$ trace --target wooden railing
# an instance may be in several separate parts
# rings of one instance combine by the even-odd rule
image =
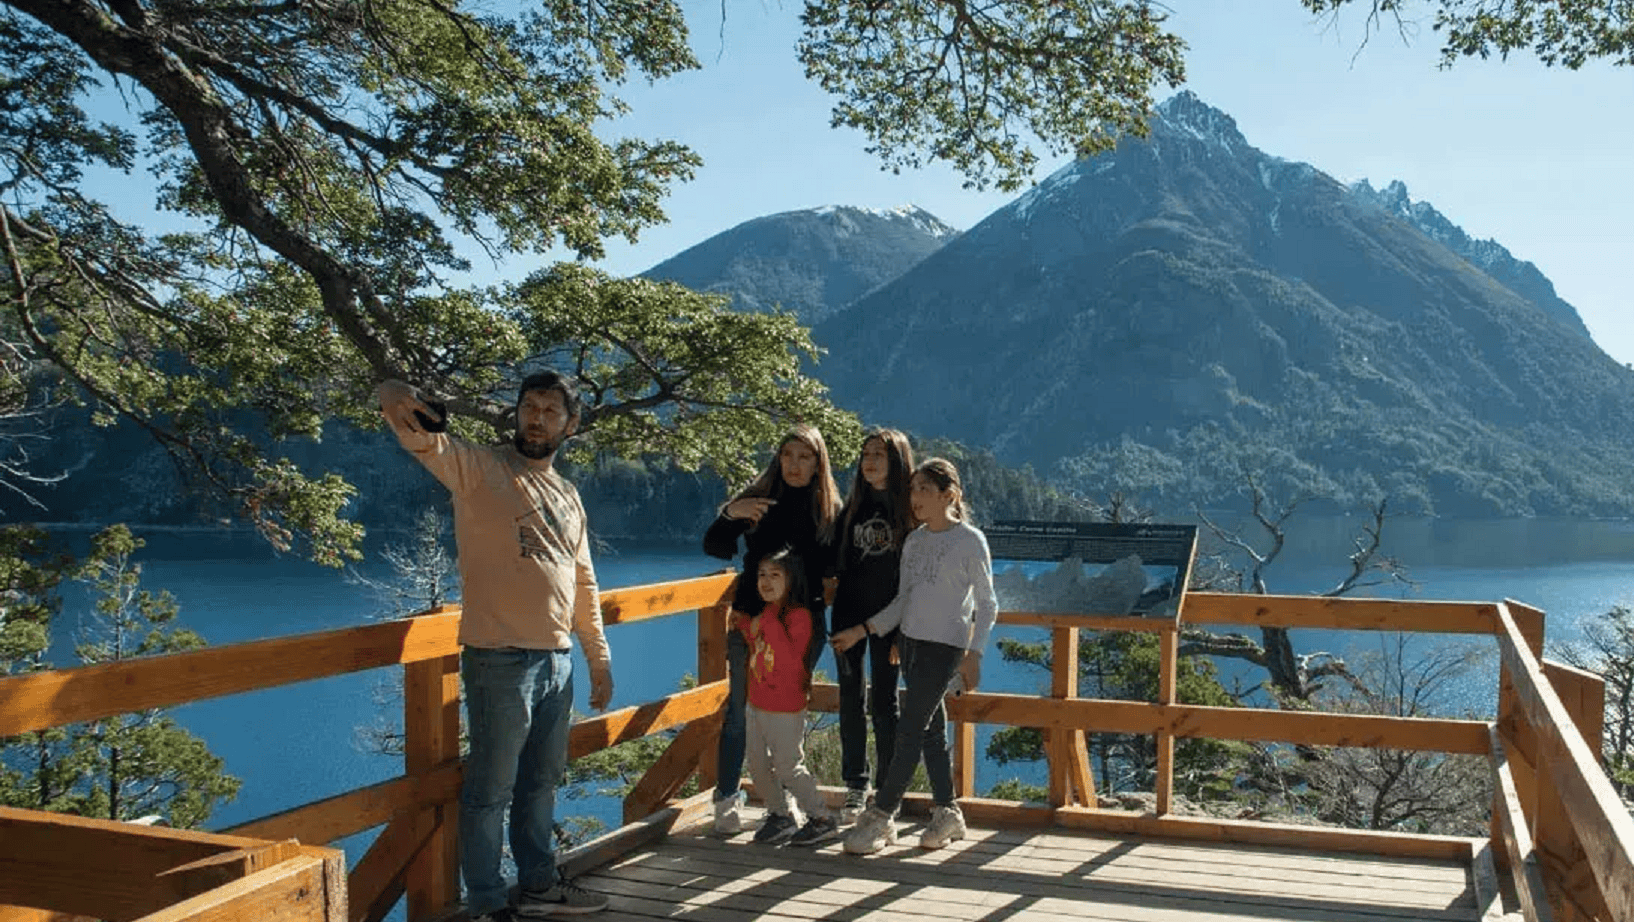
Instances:
[[[1498,869],[1510,868],[1528,919],[1634,920],[1634,824],[1598,765],[1604,687],[1596,677],[1541,659],[1544,613],[1517,603],[1410,602],[1192,593],[1180,617],[1166,620],[1004,612],[1000,622],[1048,629],[1054,666],[1049,697],[973,692],[953,700],[956,785],[973,822],[1057,825],[1129,835],[1160,835],[1469,861],[1483,907],[1496,907]],[[98,666],[0,679],[0,736],[401,663],[404,669],[404,775],[211,834],[72,820],[22,810],[0,813],[0,922],[52,918],[51,911],[118,919],[223,919],[284,886],[325,897],[279,903],[276,918],[375,920],[406,895],[410,922],[435,918],[456,901],[455,815],[460,774],[456,609],[400,621]],[[1181,621],[1197,624],[1481,634],[1496,637],[1502,663],[1496,722],[1191,706],[1175,700]],[[1491,760],[1498,793],[1491,837],[1480,839],[1272,824],[1173,815],[1174,740],[1193,737],[1482,755]],[[561,856],[569,871],[595,865],[707,813],[725,679],[725,609],[733,577],[724,574],[604,592],[604,621],[612,626],[696,609],[698,687],[578,722],[571,731],[571,758],[664,730],[682,728],[623,802],[626,826]],[[1078,698],[1076,649],[1083,630],[1132,630],[1158,634],[1162,656],[1156,702]],[[1041,728],[1049,761],[1049,805],[1040,807],[974,797],[976,723]],[[1148,814],[1098,810],[1085,736],[1095,732],[1152,735],[1157,742],[1156,808]],[[384,828],[339,887],[338,853],[317,847],[377,826]],[[813,691],[813,708],[835,710],[836,687],[821,684]],[[694,776],[705,793],[680,801],[676,794]],[[76,872],[94,859],[115,870],[89,875]],[[71,872],[79,890],[43,885]],[[120,849],[149,855],[145,865],[123,862]]]

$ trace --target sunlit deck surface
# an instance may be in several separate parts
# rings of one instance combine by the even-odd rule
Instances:
[[[916,845],[923,818],[899,822],[900,842],[875,856],[844,855],[837,840],[814,850],[756,845],[750,838],[761,812],[751,808],[745,831],[727,840],[713,835],[706,825],[683,829],[579,878],[580,885],[611,896],[611,908],[599,920],[688,919],[727,922],[768,917],[839,922],[945,919],[965,922],[1103,920],[1126,922],[1203,922],[1207,920],[1320,920],[1324,922],[1389,922],[1393,920],[1480,920],[1469,868],[1459,862],[1310,852],[1300,849],[1127,838],[1061,829],[970,829],[967,838],[939,851],[924,851]]]

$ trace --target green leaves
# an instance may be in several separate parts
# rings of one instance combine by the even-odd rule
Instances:
[[[512,292],[515,320],[535,350],[535,358],[582,380],[587,404],[575,448],[580,457],[592,451],[672,460],[685,471],[707,466],[732,482],[746,479],[758,469],[755,463],[794,421],[814,424],[823,432],[833,458],[851,458],[860,447],[861,427],[854,417],[827,404],[825,386],[803,373],[802,361],[816,361],[819,351],[791,314],[745,314],[726,309],[724,298],[696,293],[670,282],[615,278],[580,265],[562,264],[532,276]]]
[[[1563,66],[1574,70],[1597,58],[1622,66],[1634,65],[1634,18],[1627,3],[1602,0],[1434,0],[1433,29],[1442,35],[1442,66],[1450,66],[1462,57],[1507,57],[1515,51],[1530,51],[1547,66]],[[1367,19],[1371,29],[1386,15],[1400,22],[1413,4],[1404,0],[1372,0]],[[1334,15],[1356,0],[1302,0],[1313,13]]]
[[[1184,79],[1181,39],[1162,30],[1165,16],[1145,0],[1082,0],[1046,4],[1023,0],[978,4],[960,0],[915,0],[890,4],[851,0],[808,0],[802,18],[807,30],[797,50],[808,75],[837,97],[831,123],[862,130],[887,168],[919,167],[929,160],[946,161],[964,174],[970,187],[1014,190],[1027,180],[1038,161],[1035,144],[1054,154],[1086,155],[1109,148],[1122,133],[1144,136],[1152,86],[1160,80],[1177,87]]]

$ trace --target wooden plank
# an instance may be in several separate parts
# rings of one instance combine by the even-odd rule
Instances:
[[[728,693],[727,682],[721,680],[670,695],[654,701],[578,721],[571,727],[569,743],[569,759],[574,759],[666,729],[691,722],[720,710]]]
[[[647,770],[623,801],[623,823],[630,824],[647,817],[657,811],[677,794],[694,772],[704,751],[717,746],[721,730],[723,713],[718,711],[690,723],[673,739],[660,756]]]
[[[1605,682],[1601,675],[1546,659],[1541,664],[1544,676],[1559,697],[1591,752],[1602,754],[1605,710]]]
[[[565,877],[577,877],[618,859],[629,853],[664,840],[673,831],[701,825],[713,817],[713,790],[706,789],[686,799],[678,801],[639,820],[625,825],[559,853],[557,857],[558,873]]]
[[[1234,624],[1269,627],[1289,627],[1358,630],[1383,630],[1437,633],[1493,634],[1498,631],[1494,617],[1496,605],[1482,602],[1367,599],[1354,598],[1189,592],[1186,596],[1183,623],[1215,625]]]
[[[1117,907],[1116,919],[1221,918],[1357,919],[1355,906],[1378,919],[1467,918],[1461,870],[1454,889],[1412,894],[1393,901],[1391,892],[1362,874],[1332,875],[1313,885],[1274,873],[1254,879],[1202,872],[1185,862],[1150,862],[1143,867],[1066,853],[1053,860],[1038,860],[1024,847],[982,851],[963,842],[929,853],[908,846],[892,849],[879,859],[860,862],[841,857],[833,847],[807,852],[757,849],[700,838],[673,839],[650,861],[636,856],[608,869],[598,882],[636,867],[663,867],[735,877],[771,869],[779,881],[837,864],[848,889],[860,880],[877,880],[892,886],[892,914],[912,903],[914,912],[936,913],[924,904],[939,902],[953,918],[1009,918],[987,896],[1010,905],[1019,894],[1048,897],[1091,908],[1097,903]],[[823,894],[831,908],[816,918],[858,918],[826,885]],[[1171,912],[1184,908],[1186,915],[1140,915],[1161,907]],[[985,907],[983,914],[966,914],[975,906]],[[1031,899],[1018,905],[1033,907]]]
[[[148,913],[232,878],[270,865],[289,848],[285,843],[0,807],[0,842],[4,843],[6,860],[0,863],[0,903],[106,918],[127,919]]]
[[[323,845],[387,822],[398,812],[409,808],[457,802],[462,779],[462,763],[438,766],[423,776],[404,776],[320,800],[223,830],[227,834],[262,839],[295,838],[308,845]]]
[[[189,652],[0,678],[0,737],[134,712],[457,653],[458,615],[442,613],[345,629],[215,647]]]
[[[0,904],[0,922],[99,922],[95,918],[39,908]]]
[[[708,608],[729,599],[735,584],[735,571],[730,569],[701,577],[606,590],[599,593],[603,624],[607,626],[630,623],[687,611]]]
[[[1498,802],[1501,808],[1499,816],[1505,849],[1507,853],[1518,898],[1528,922],[1552,922],[1553,917],[1544,884],[1538,856],[1534,848],[1509,763],[1509,748],[1495,726],[1491,730],[1492,747],[1490,759],[1494,775]]]
[[[409,865],[422,850],[440,825],[438,811],[430,808],[404,813],[388,824],[350,873],[347,883],[349,922],[378,922],[386,916],[405,891],[405,878]]]
[[[1166,620],[1127,615],[1099,615],[1014,611],[1000,611],[996,621],[1002,625],[1043,627],[1053,630],[1060,628],[1097,631],[1121,631],[1143,633],[1157,633],[1172,623]]]
[[[1063,827],[1123,835],[1158,836],[1214,842],[1293,847],[1315,851],[1348,852],[1373,855],[1463,861],[1467,856],[1471,840],[1464,837],[1423,835],[1209,818],[1136,814],[1105,810],[1095,811],[1066,807],[1055,811],[1054,823]]]
[[[1167,705],[1103,699],[1051,700],[1031,696],[975,692],[948,701],[949,715],[957,720],[1045,728],[1076,728],[1091,732],[1154,734],[1166,730],[1176,737],[1294,742],[1318,745],[1387,748],[1483,755],[1489,750],[1484,721],[1373,716],[1188,705]]]
[[[404,749],[405,775],[420,776],[439,766],[456,764],[460,757],[460,659],[457,654],[404,665]],[[424,919],[459,900],[459,871],[457,845],[457,805],[452,799],[430,808],[437,812],[436,830],[408,868],[405,883],[409,919]]]
[[[138,922],[241,922],[254,919],[258,922],[331,922],[327,898],[329,891],[325,883],[325,860],[317,855],[301,854],[273,867],[201,894],[140,918]]]
[[[910,849],[895,853],[895,860],[914,861],[919,856],[934,864],[943,856],[969,849],[971,854],[951,863],[964,865],[976,860],[995,866],[1011,856],[1066,862],[1085,872],[1111,863],[1148,867],[1153,860],[1177,863],[1231,876],[1260,877],[1267,868],[1296,873],[1303,878],[1318,879],[1362,876],[1378,881],[1382,888],[1437,894],[1443,899],[1465,895],[1468,887],[1467,852],[1457,859],[1410,858],[1315,852],[1305,848],[1164,838],[1139,838],[1046,826],[1029,828],[971,825],[964,839],[935,852],[920,853]],[[701,830],[674,835],[663,848],[700,835],[719,841]],[[750,846],[750,832],[727,841]],[[914,820],[909,820],[903,830],[911,840]],[[1463,839],[1464,845],[1485,844],[1481,839]],[[755,862],[754,849],[749,849],[749,860]]]
[[[1614,919],[1634,919],[1634,821],[1599,766],[1598,753],[1591,752],[1553,688],[1543,679],[1540,666],[1528,642],[1506,605],[1499,605],[1498,614],[1505,633],[1499,639],[1500,654],[1513,675],[1515,691],[1528,722],[1538,734],[1539,768],[1549,774],[1588,860],[1604,900]]]
[[[303,846],[302,853],[323,861],[323,876],[325,896],[323,922],[349,922],[346,859],[345,853],[337,849]]]
[[[1483,841],[1471,843],[1470,868],[1471,887],[1475,894],[1476,908],[1481,922],[1502,922],[1504,914],[1501,896],[1501,889],[1491,844]]]

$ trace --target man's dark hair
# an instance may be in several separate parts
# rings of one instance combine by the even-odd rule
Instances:
[[[582,402],[575,381],[552,369],[546,369],[527,375],[520,384],[516,402],[519,407],[525,394],[534,391],[558,391],[563,395],[564,405],[570,417],[580,417],[582,408]]]

